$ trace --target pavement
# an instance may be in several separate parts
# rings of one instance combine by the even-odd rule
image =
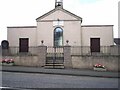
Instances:
[[[119,76],[118,72],[102,71],[86,70],[87,69],[47,69],[39,67],[30,67],[16,66],[2,66],[2,70],[1,68],[0,71],[7,72],[11,72],[26,73],[33,73],[46,74],[50,74],[61,75],[65,75],[80,76],[84,76],[97,77],[112,78],[120,78],[120,74]]]

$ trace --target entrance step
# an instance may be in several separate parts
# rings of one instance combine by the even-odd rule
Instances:
[[[52,68],[59,69],[63,69],[64,67],[64,65],[62,64],[47,64],[46,63],[45,68]]]
[[[46,64],[54,64],[52,63],[57,64],[62,64],[65,63],[61,60],[52,61],[54,60],[48,60],[47,59]]]

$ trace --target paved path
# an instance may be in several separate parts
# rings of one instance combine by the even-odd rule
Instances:
[[[80,69],[48,69],[36,67],[29,67],[15,66],[2,66],[2,71],[11,72],[16,72],[31,73],[35,73],[46,74],[50,74],[63,75],[67,75],[80,76],[84,76],[99,77],[112,78],[116,78],[120,77],[118,74],[118,72],[114,72],[102,71],[86,70]]]

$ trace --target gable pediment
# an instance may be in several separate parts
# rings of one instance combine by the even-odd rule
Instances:
[[[37,22],[43,21],[47,20],[46,21],[50,20],[54,21],[55,20],[59,20],[57,19],[62,20],[77,20],[82,21],[82,18],[66,10],[62,8],[56,8],[52,10],[45,14],[41,16],[36,19]]]

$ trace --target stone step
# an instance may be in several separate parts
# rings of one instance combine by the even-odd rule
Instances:
[[[65,63],[62,61],[46,61],[46,63]]]
[[[45,68],[50,68],[63,69],[64,67],[64,65],[62,64],[47,64],[46,63]]]
[[[51,63],[49,64],[55,63],[57,63],[60,64],[58,63],[62,64],[65,62],[62,60],[46,60],[46,63]]]

